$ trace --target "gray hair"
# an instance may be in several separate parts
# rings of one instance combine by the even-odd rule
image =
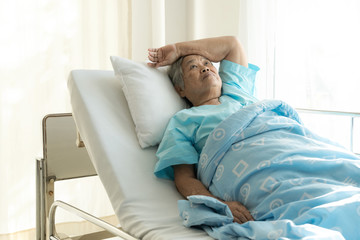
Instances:
[[[172,64],[168,70],[168,75],[170,78],[174,86],[174,87],[178,87],[182,90],[184,90],[184,84],[182,66],[182,62],[184,58],[185,57],[180,57],[177,61]]]

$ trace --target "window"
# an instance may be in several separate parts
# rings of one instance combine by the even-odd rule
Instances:
[[[277,99],[283,99],[294,107],[301,108],[321,109],[341,111],[360,112],[360,74],[358,70],[360,63],[360,1],[356,0],[313,0],[291,1],[280,0],[275,2],[274,27],[274,40],[273,97]],[[350,136],[351,118],[328,115],[321,116],[310,114],[301,114],[306,125],[321,135],[337,141],[346,147],[350,147]],[[358,136],[354,135],[354,151],[360,152]],[[358,129],[359,121],[355,117],[354,124],[355,130]]]
[[[354,0],[338,1],[314,0],[304,1],[279,1],[276,13],[275,58],[275,98],[284,98],[293,105],[299,107],[360,112],[360,71],[357,70],[360,63],[360,1]]]
[[[336,111],[360,112],[360,71],[357,70],[360,63],[360,1],[356,0],[251,0],[241,1],[242,12],[240,19],[240,37],[248,51],[249,61],[258,65],[262,68],[258,75],[257,90],[259,99],[270,98],[281,99],[298,108],[322,109]],[[322,117],[312,114],[300,114],[306,125],[320,135],[334,140],[350,148],[350,131],[352,120],[348,117],[336,117],[332,115],[326,115]],[[360,153],[360,116],[353,120],[354,134],[353,148],[355,152]]]

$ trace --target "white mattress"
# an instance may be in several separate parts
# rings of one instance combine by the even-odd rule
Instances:
[[[153,174],[153,170],[156,159],[155,155],[156,147],[142,150],[138,144],[133,123],[120,84],[114,76],[113,71],[89,70],[73,70],[70,75],[68,85],[75,122],[84,141],[90,157],[107,193],[122,227],[133,236],[143,239],[211,239],[205,232],[195,229],[190,229],[183,227],[181,219],[178,215],[177,200],[181,198],[172,181],[157,179]]]

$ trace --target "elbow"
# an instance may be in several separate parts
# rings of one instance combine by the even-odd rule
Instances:
[[[223,45],[228,47],[230,53],[230,50],[235,49],[242,48],[242,45],[240,39],[236,36],[223,36],[218,38],[221,39]]]
[[[237,63],[246,67],[248,67],[248,64],[246,55],[245,50],[243,46],[238,38],[234,36],[228,36],[226,40],[228,45],[228,52],[225,58],[224,59]]]
[[[226,36],[227,40],[231,46],[236,47],[242,47],[242,45],[240,39],[236,36],[227,36],[227,38]]]
[[[244,48],[239,38],[235,36],[230,36],[230,40],[233,47],[233,48],[237,48],[242,50],[243,52],[244,50]]]

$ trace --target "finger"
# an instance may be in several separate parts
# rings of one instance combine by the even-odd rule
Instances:
[[[245,209],[245,211],[243,211],[243,213],[249,222],[250,221],[255,221],[255,220],[251,214],[249,210]]]
[[[158,56],[158,52],[149,52],[149,56],[155,57]]]
[[[254,219],[248,210],[244,208],[240,208],[242,209],[237,209],[234,213],[234,219],[235,217],[242,223],[244,223],[250,221],[254,221]]]
[[[251,214],[250,212],[247,217],[248,220],[251,221],[255,221],[255,220]]]
[[[164,66],[164,64],[153,62],[149,62],[146,64],[150,67],[154,68],[158,68]]]
[[[147,64],[149,67],[156,68],[156,63],[154,63],[148,62]]]
[[[164,62],[157,62],[155,67],[157,68],[161,67],[166,66],[166,63]]]
[[[159,52],[157,51],[149,51],[148,54],[149,58],[156,59],[160,58],[159,57]]]
[[[238,215],[238,219],[239,219],[241,223],[244,223],[248,221],[248,220],[243,213],[241,213]]]
[[[151,52],[156,52],[160,49],[156,48],[148,48],[148,51]]]
[[[233,221],[237,223],[242,224],[242,223],[239,218],[238,218],[234,216],[233,219]]]
[[[254,221],[254,219],[251,214],[249,210],[243,205],[240,203],[239,209],[238,207],[236,210],[238,213],[239,214],[245,215],[244,216],[247,220],[248,221]]]
[[[240,210],[241,214],[245,217],[247,221],[254,221],[254,219],[249,211],[245,208]]]
[[[157,62],[158,61],[158,57],[153,55],[150,55],[149,53],[148,58],[149,60],[153,62]]]

